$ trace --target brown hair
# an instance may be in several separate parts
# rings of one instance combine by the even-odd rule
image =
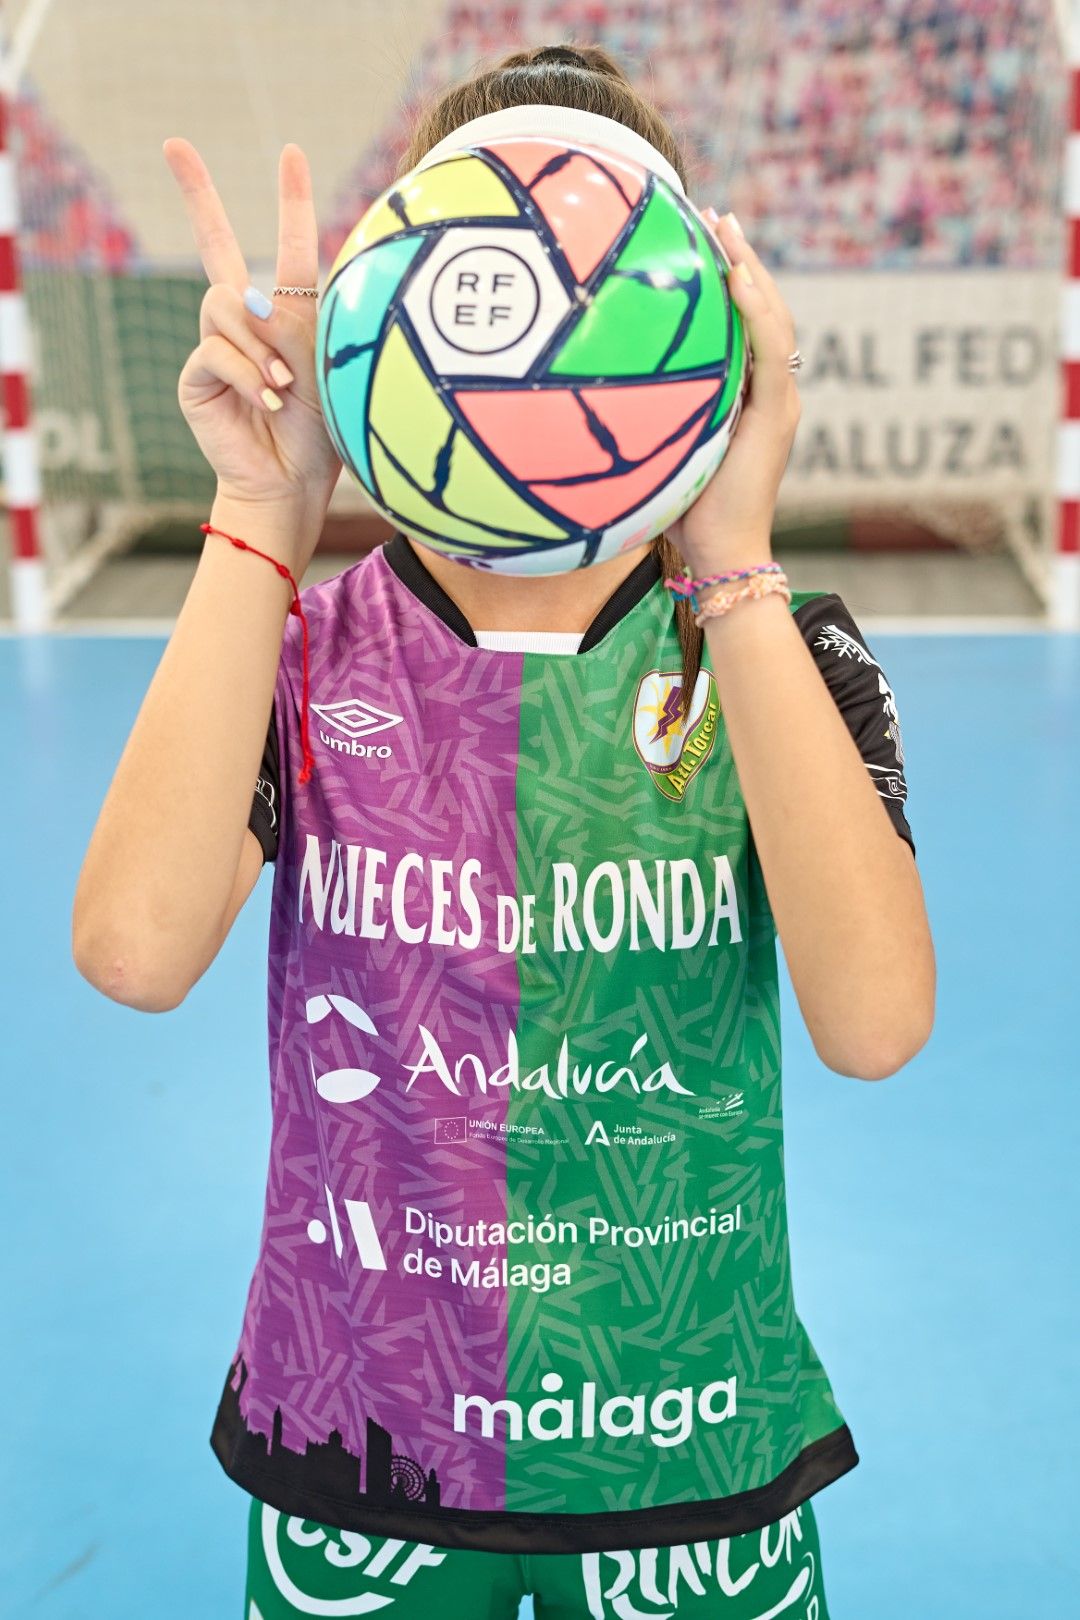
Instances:
[[[489,67],[482,66],[464,80],[449,87],[423,110],[401,160],[398,178],[412,169],[431,148],[465,122],[502,108],[529,103],[548,103],[590,111],[623,123],[650,142],[671,163],[685,186],[687,182],[687,163],[674,134],[657,109],[637,92],[622,68],[601,46],[586,44],[578,46],[557,45],[512,52]],[[701,665],[704,632],[695,625],[690,602],[676,598],[674,604],[683,665],[680,707],[685,717]],[[681,573],[686,565],[665,533],[651,542],[665,579]]]

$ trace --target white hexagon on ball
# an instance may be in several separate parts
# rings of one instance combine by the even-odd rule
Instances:
[[[446,377],[523,377],[550,340],[571,307],[571,300],[550,262],[546,247],[531,229],[463,226],[447,230],[410,280],[402,305],[433,370]]]

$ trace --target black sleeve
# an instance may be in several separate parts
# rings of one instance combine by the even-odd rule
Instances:
[[[264,852],[264,862],[275,860],[278,846],[279,763],[276,724],[276,698],[271,712],[261,765],[255,788],[248,825],[258,838]]]
[[[895,697],[880,664],[874,657],[851,614],[837,593],[815,597],[799,606],[793,614],[818,667],[847,724],[862,757],[898,833],[916,853],[913,837],[905,812],[907,794],[900,723]]]

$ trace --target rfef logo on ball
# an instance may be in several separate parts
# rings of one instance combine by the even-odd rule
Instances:
[[[688,786],[712,751],[718,728],[720,708],[714,677],[710,671],[700,670],[685,719],[680,718],[679,708],[682,689],[682,673],[651,670],[640,680],[634,705],[633,736],[637,752],[660,792],[670,800],[682,800]]]

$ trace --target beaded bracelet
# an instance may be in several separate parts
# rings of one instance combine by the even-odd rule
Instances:
[[[743,599],[758,599],[772,593],[782,594],[789,603],[791,592],[787,577],[782,570],[778,572],[760,572],[739,590],[731,592],[718,591],[708,598],[700,613],[695,616],[695,624],[702,629],[708,619],[722,616]]]
[[[664,585],[680,598],[689,599],[695,614],[700,608],[697,593],[708,586],[729,583],[757,575],[777,574],[782,572],[781,564],[774,561],[769,563],[693,579],[688,572],[664,580]]]

